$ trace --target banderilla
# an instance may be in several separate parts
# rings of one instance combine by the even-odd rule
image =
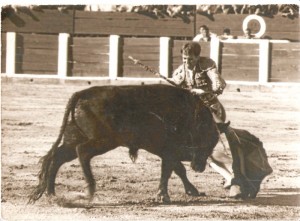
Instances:
[[[148,71],[159,77],[164,79],[165,80],[169,83],[176,87],[180,87],[180,86],[176,84],[172,81],[166,77],[162,75],[158,72],[153,69],[147,65],[143,64],[142,62],[138,60],[133,58],[132,56],[129,56],[127,57],[135,63],[133,64],[137,64],[143,68],[147,71]],[[215,98],[217,95],[211,91],[204,91],[200,94],[202,95],[209,94],[213,95],[213,97],[211,99]],[[201,70],[203,71],[207,71],[211,69],[210,67],[209,69],[205,70]],[[190,91],[191,91],[191,89],[187,89]]]
[[[169,80],[169,79],[153,69],[147,65],[143,64],[142,62],[138,60],[133,58],[132,56],[128,56],[129,59],[133,61],[134,64],[137,64],[143,68],[147,71],[151,72],[152,73],[157,76],[158,76],[174,86],[178,87],[178,85],[176,85],[173,81]]]

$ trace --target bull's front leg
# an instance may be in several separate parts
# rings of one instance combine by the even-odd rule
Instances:
[[[165,203],[170,203],[170,198],[168,194],[168,181],[172,173],[173,169],[174,162],[172,162],[172,158],[170,156],[162,157],[161,176],[157,198],[158,202]]]
[[[178,162],[175,167],[174,170],[175,173],[179,176],[183,183],[185,190],[186,194],[193,196],[202,196],[206,194],[204,193],[199,194],[198,190],[196,188],[188,179],[186,174],[186,170],[184,166],[181,162]]]

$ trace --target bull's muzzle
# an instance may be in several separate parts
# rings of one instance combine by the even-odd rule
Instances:
[[[194,151],[191,163],[191,167],[194,171],[199,172],[203,172],[205,170],[206,166],[206,164],[208,156],[204,155],[199,151],[195,152]]]

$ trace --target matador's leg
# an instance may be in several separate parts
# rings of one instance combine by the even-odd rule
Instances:
[[[226,188],[230,187],[231,183],[232,178],[233,180],[234,175],[232,169],[232,158],[221,151],[214,151],[210,157],[208,162],[211,167],[225,178],[226,181],[225,182],[224,187]]]

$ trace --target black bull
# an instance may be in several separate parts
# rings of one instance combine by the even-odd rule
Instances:
[[[61,165],[78,157],[88,186],[88,199],[92,199],[96,187],[90,164],[92,157],[103,154],[119,146],[125,146],[129,148],[130,157],[134,161],[137,156],[138,149],[143,149],[162,158],[161,175],[158,194],[158,199],[164,203],[170,200],[167,188],[169,179],[173,171],[180,177],[184,185],[186,193],[192,195],[199,195],[198,190],[187,180],[186,170],[181,161],[190,161],[193,169],[200,172],[205,170],[206,162],[218,141],[219,135],[210,110],[204,105],[198,97],[183,89],[165,85],[145,85],[143,86],[106,86],[94,87],[74,93],[67,105],[59,135],[49,152],[41,159],[42,167],[39,176],[39,183],[30,197],[30,202],[35,202],[46,190],[48,195],[55,195],[55,178]]]

